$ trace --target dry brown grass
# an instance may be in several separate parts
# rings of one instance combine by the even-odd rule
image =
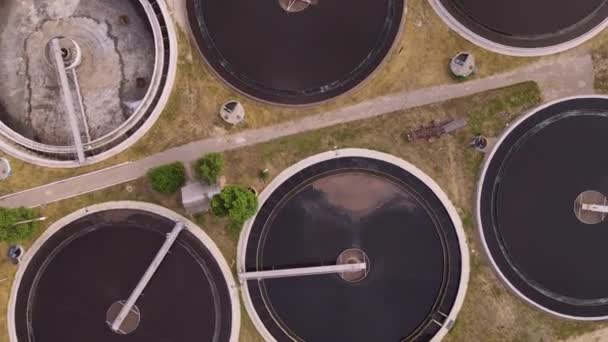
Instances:
[[[496,134],[513,118],[540,101],[540,94],[535,84],[527,83],[512,87],[433,105],[302,134],[225,153],[226,175],[230,182],[264,188],[264,183],[259,177],[260,169],[269,168],[272,176],[276,176],[280,171],[306,156],[337,147],[363,147],[388,152],[410,161],[431,176],[444,188],[464,219],[472,248],[475,250],[474,233],[470,224],[471,198],[482,155],[465,147],[473,133],[480,130],[489,135]],[[483,340],[490,332],[513,338],[521,337],[523,333],[542,332],[543,336],[559,336],[560,321],[552,320],[530,308],[506,292],[503,286],[496,280],[483,260],[473,251],[473,272],[469,294],[463,311],[450,339],[456,341],[472,341]],[[183,214],[178,197],[160,195],[151,190],[144,178],[136,181],[86,195],[51,204],[41,209],[43,214],[49,218],[47,225],[71,212],[88,205],[113,200],[137,200],[157,203]],[[433,118],[468,117],[469,126],[453,135],[427,142],[407,143],[401,137],[402,132],[429,122]],[[235,263],[237,237],[225,230],[226,221],[208,215],[198,215],[192,218],[216,243],[231,266]],[[246,342],[262,342],[243,309],[243,321],[240,340]],[[0,284],[0,312],[5,312],[9,286],[9,281]],[[507,321],[504,315],[532,317],[539,323],[525,325],[514,319]],[[0,264],[0,278],[6,276],[12,280],[15,267],[8,264]],[[497,112],[508,112],[506,117],[497,116]],[[0,329],[6,330],[5,322],[0,321]],[[572,331],[579,332],[580,328],[577,324]],[[0,341],[6,336],[0,334]]]
[[[606,94],[608,93],[608,43],[603,44],[598,47],[592,50],[592,56],[594,72],[594,86],[595,90],[599,93]]]
[[[599,324],[567,322],[540,313],[513,296],[495,276],[479,249],[471,217],[472,194],[482,156],[465,148],[472,133],[481,130],[491,135],[499,132],[509,120],[540,101],[538,91],[533,85],[527,84],[358,122],[350,123],[233,151],[226,154],[227,174],[230,181],[263,188],[265,184],[258,176],[260,169],[269,168],[272,177],[294,162],[315,153],[338,147],[363,147],[388,152],[410,161],[432,177],[443,187],[459,210],[465,224],[471,249],[472,271],[469,291],[462,312],[446,341],[553,341],[599,328]],[[165,111],[148,135],[128,151],[101,164],[76,170],[57,170],[41,168],[13,160],[14,176],[0,185],[0,195],[9,193],[137,158],[197,139],[227,133],[228,129],[217,120],[215,113],[220,103],[231,97],[238,97],[247,107],[248,123],[240,129],[259,127],[336,108],[388,93],[453,82],[445,70],[448,58],[462,49],[475,52],[480,68],[479,77],[514,68],[534,60],[505,57],[480,50],[450,31],[433,12],[426,0],[409,0],[407,22],[396,48],[383,68],[368,82],[352,94],[313,108],[293,109],[259,104],[236,94],[216,80],[182,34],[179,67],[175,90]],[[112,200],[139,200],[157,203],[181,212],[177,197],[162,196],[151,191],[143,179],[130,183],[134,191],[126,192],[126,184],[49,205],[42,209],[50,223],[70,212],[91,204]],[[469,127],[453,135],[430,142],[408,144],[399,137],[403,131],[421,125],[435,118],[444,118],[450,116],[469,116]],[[226,232],[223,222],[206,214],[192,218],[212,237],[230,264],[234,264],[237,239]],[[5,262],[0,262],[0,278],[9,277],[8,281],[0,282],[0,312],[6,312],[7,299],[15,267]],[[241,328],[241,342],[261,341],[243,309],[243,324]],[[604,33],[580,48],[602,52],[608,39],[608,33]],[[507,119],[496,119],[497,110],[509,112]],[[6,317],[1,316],[0,329],[6,332]],[[6,334],[0,334],[0,342],[8,341]],[[0,245],[0,253],[6,253],[6,245]]]
[[[144,178],[132,182],[116,186],[97,192],[51,204],[40,210],[48,219],[38,235],[51,224],[69,213],[90,205],[109,201],[124,200],[146,201],[164,206],[187,216],[181,206],[177,195],[170,196],[162,195],[153,191]],[[223,222],[209,215],[204,215],[195,217],[188,217],[194,221],[211,237],[223,254],[230,266],[233,266],[236,253],[236,238],[226,233]],[[8,297],[10,293],[10,287],[16,271],[15,267],[3,257],[0,261],[0,280],[7,278],[7,281],[0,281],[0,312],[6,312],[8,303]],[[240,341],[263,342],[248,317],[244,309],[242,309],[242,324]],[[6,315],[0,315],[0,342],[8,342]],[[0,244],[0,254],[5,255],[8,247],[4,244]],[[29,241],[23,245],[28,246],[34,241]]]
[[[297,161],[310,155],[333,148],[363,147],[391,153],[412,163],[431,176],[447,193],[463,219],[471,251],[472,273],[466,301],[455,326],[446,341],[553,341],[570,337],[601,328],[599,324],[564,321],[535,310],[510,293],[502,283],[496,278],[487,261],[479,252],[477,236],[472,223],[472,203],[482,155],[466,147],[474,133],[480,132],[488,136],[494,136],[500,133],[509,122],[528,109],[540,103],[540,94],[535,84],[527,83],[516,86],[380,117],[337,126],[233,151],[226,155],[226,164],[230,166],[227,175],[230,181],[263,188],[265,183],[257,177],[260,169],[268,168],[275,177],[280,171]],[[403,132],[434,120],[448,117],[467,117],[468,127],[452,135],[429,142],[406,143],[400,136]],[[503,117],[496,114],[508,113]]]
[[[592,40],[584,45],[581,49],[586,49],[590,50],[592,57],[595,77],[594,84],[595,90],[599,93],[604,94],[608,94],[608,30],[605,30]]]
[[[317,106],[302,108],[289,108],[259,103],[237,94],[215,78],[185,34],[179,33],[180,48],[177,77],[173,93],[162,115],[147,135],[126,152],[99,164],[77,169],[60,170],[37,167],[11,158],[15,174],[0,185],[0,196],[110,166],[129,160],[134,160],[169,148],[196,140],[229,133],[244,129],[262,127],[305,116],[319,113],[390,93],[455,82],[447,73],[447,62],[451,56],[462,50],[472,51],[476,56],[480,70],[477,77],[482,77],[521,66],[535,60],[502,56],[479,49],[449,30],[432,9],[426,0],[409,0],[406,21],[401,37],[386,62],[372,78],[354,92]],[[229,128],[221,123],[216,113],[221,104],[229,98],[236,98],[242,101],[247,111],[247,123],[236,129]]]

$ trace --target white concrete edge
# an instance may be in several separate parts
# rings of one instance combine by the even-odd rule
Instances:
[[[10,142],[1,137],[0,138],[0,151],[1,151],[14,158],[24,162],[44,167],[59,168],[75,168],[81,166],[75,161],[64,162],[48,160],[27,152],[25,152],[25,149],[21,149]]]
[[[198,238],[213,256],[219,266],[227,284],[231,301],[232,321],[230,340],[232,342],[238,342],[241,322],[241,317],[238,288],[230,268],[225,258],[213,240],[196,224],[179,214],[171,210],[151,203],[132,201],[115,201],[94,205],[80,209],[60,219],[49,226],[27,251],[18,267],[17,272],[13,281],[8,304],[7,319],[8,329],[10,342],[18,342],[16,333],[15,320],[16,301],[19,287],[25,271],[32,258],[47,240],[54,234],[70,223],[80,218],[93,213],[117,209],[130,209],[146,211],[172,219],[172,220],[184,222],[189,232]]]
[[[482,190],[488,168],[494,156],[498,149],[513,130],[525,121],[540,111],[555,104],[569,100],[589,98],[608,99],[607,95],[596,95],[580,95],[561,98],[544,104],[528,112],[520,117],[510,125],[501,135],[490,152],[486,154],[482,165],[480,177],[478,179],[474,205],[475,221],[480,238],[486,255],[490,261],[494,270],[499,277],[507,286],[510,290],[529,304],[540,310],[564,319],[583,321],[595,321],[608,319],[608,316],[588,317],[580,317],[562,314],[545,307],[537,303],[522,293],[510,282],[497,265],[490,251],[483,231],[481,219],[481,200]]]
[[[542,56],[559,53],[573,48],[593,38],[608,26],[608,17],[595,27],[581,36],[559,44],[545,47],[535,48],[526,48],[509,46],[492,41],[472,31],[455,18],[443,5],[440,0],[428,0],[430,4],[438,15],[450,28],[468,41],[484,49],[500,54],[519,57],[531,57]]]
[[[44,167],[53,168],[76,168],[97,163],[121,153],[133,145],[140,139],[144,137],[156,122],[164,110],[173,90],[177,71],[178,51],[178,44],[174,21],[166,4],[165,0],[156,0],[160,7],[167,26],[166,26],[169,38],[169,47],[170,51],[169,60],[169,67],[167,73],[167,78],[158,101],[151,114],[141,127],[132,135],[120,143],[109,150],[94,156],[87,158],[85,164],[80,164],[76,161],[66,161],[54,160],[43,158],[32,153],[25,152],[25,149],[15,146],[9,141],[7,141],[0,136],[0,150],[17,159],[33,164]]]
[[[461,271],[459,288],[455,302],[445,322],[455,321],[458,314],[463,305],[468,286],[470,271],[470,260],[466,237],[461,220],[454,206],[445,193],[438,184],[422,171],[407,161],[385,153],[364,149],[348,148],[317,154],[304,159],[282,171],[262,192],[259,197],[260,202],[259,209],[275,190],[288,179],[298,172],[312,165],[331,159],[346,157],[361,157],[379,160],[394,164],[407,171],[419,179],[435,193],[446,209],[455,227],[459,242],[461,258]],[[261,321],[254,307],[246,284],[241,284],[241,290],[244,306],[257,329],[267,342],[277,342]],[[245,269],[246,248],[252,226],[257,216],[257,214],[246,222],[240,235],[237,251],[237,273],[243,273]],[[438,342],[449,332],[445,324],[431,341]]]

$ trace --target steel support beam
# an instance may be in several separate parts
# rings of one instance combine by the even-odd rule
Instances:
[[[365,270],[367,267],[367,263],[357,263],[353,264],[346,264],[326,266],[310,267],[263,271],[249,272],[239,273],[239,279],[243,281],[250,280],[256,280],[276,278],[294,277],[341,273],[358,272]]]
[[[85,162],[86,157],[85,157],[82,139],[78,121],[75,113],[74,102],[68,79],[67,72],[64,65],[58,38],[51,39],[51,48],[53,57],[57,71],[62,94],[70,127],[72,132],[74,144],[76,149],[78,159],[81,164]]]
[[[175,242],[179,234],[186,226],[181,222],[177,222],[172,231],[167,236],[166,240],[151,263],[127,301],[115,319],[112,323],[111,327],[113,331],[118,331],[131,310],[149,282],[157,270],[172,246]]]

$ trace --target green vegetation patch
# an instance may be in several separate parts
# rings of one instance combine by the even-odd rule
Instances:
[[[204,156],[196,162],[195,166],[196,172],[197,177],[202,180],[210,184],[215,184],[218,178],[222,171],[224,163],[223,155],[219,153],[211,153]]]
[[[5,242],[12,243],[24,241],[31,239],[39,227],[39,222],[33,221],[37,216],[35,210],[26,208],[4,208],[0,207],[0,241]]]
[[[519,85],[520,90],[505,97],[492,99],[482,107],[470,112],[467,119],[468,125],[473,134],[481,134],[487,136],[497,136],[512,119],[518,115],[521,107],[531,103],[541,103],[541,95],[539,90],[535,83],[530,82]]]
[[[182,163],[177,162],[175,163],[166,165],[155,168],[149,171],[147,176],[153,189],[158,192],[168,194],[172,194],[181,188],[185,182],[185,169]]]
[[[221,193],[213,197],[210,203],[211,212],[215,215],[221,217],[228,217],[230,221],[229,229],[234,233],[239,233],[244,223],[256,213],[258,206],[257,196],[251,190],[235,185],[230,185],[222,189]]]

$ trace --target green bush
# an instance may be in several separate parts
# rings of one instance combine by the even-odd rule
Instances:
[[[227,217],[231,220],[229,228],[234,232],[238,232],[246,221],[256,213],[258,206],[257,196],[249,190],[239,186],[229,185],[224,188],[221,192],[213,197],[210,203],[211,212],[215,215],[221,217]]]
[[[154,190],[159,192],[168,194],[173,193],[180,189],[185,183],[185,171],[184,167],[181,163],[178,162],[162,166],[153,169],[148,172],[148,178]]]
[[[215,184],[219,175],[221,174],[224,164],[223,155],[218,153],[211,153],[204,156],[196,162],[196,173],[198,178],[205,181],[210,184]]]
[[[30,220],[36,218],[36,214],[33,209],[21,208],[14,209],[10,208],[0,208],[0,241],[11,243],[30,240],[39,226],[39,222],[31,222],[17,225],[18,222]]]

